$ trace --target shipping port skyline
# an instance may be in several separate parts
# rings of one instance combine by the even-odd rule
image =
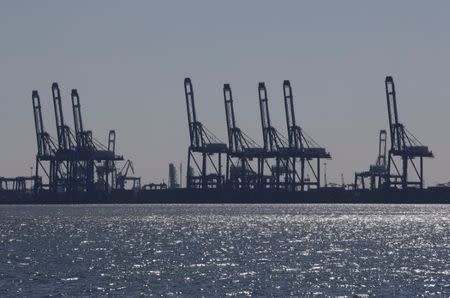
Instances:
[[[133,161],[136,173],[146,183],[167,181],[169,163],[186,168],[186,147],[189,143],[182,80],[189,75],[195,84],[198,114],[202,121],[225,143],[227,138],[222,93],[223,83],[231,83],[235,97],[239,124],[257,143],[262,144],[257,91],[258,82],[264,81],[267,87],[273,125],[285,135],[282,81],[290,78],[295,93],[297,122],[331,153],[334,159],[327,161],[327,181],[340,184],[343,172],[345,183],[352,183],[354,172],[363,170],[376,160],[379,129],[387,129],[384,77],[391,74],[395,78],[402,122],[433,150],[437,158],[426,162],[425,183],[431,185],[448,182],[450,178],[447,172],[449,141],[445,136],[448,106],[447,99],[450,92],[448,85],[448,40],[444,38],[447,19],[432,6],[419,10],[419,4],[411,4],[410,14],[400,13],[401,4],[390,7],[397,13],[383,15],[383,25],[378,19],[367,15],[382,15],[383,5],[355,6],[360,15],[344,20],[331,15],[318,4],[311,7],[320,17],[316,20],[295,10],[288,12],[272,4],[264,3],[260,11],[271,23],[263,23],[256,17],[246,18],[253,6],[246,4],[238,10],[223,6],[215,7],[210,16],[201,16],[197,4],[182,6],[198,18],[198,24],[189,23],[185,28],[176,25],[191,17],[177,12],[178,20],[172,23],[157,17],[158,12],[174,11],[175,6],[149,4],[152,18],[129,6],[122,17],[136,20],[121,26],[113,22],[113,16],[120,13],[118,7],[111,8],[110,15],[95,18],[88,14],[79,19],[79,11],[73,10],[70,16],[64,9],[70,4],[60,4],[46,8],[36,7],[42,17],[32,16],[16,7],[9,8],[2,31],[12,41],[4,47],[2,58],[5,69],[0,81],[4,106],[1,110],[1,135],[9,140],[2,145],[1,177],[29,175],[36,149],[30,102],[31,90],[40,90],[45,122],[50,134],[55,135],[50,85],[54,80],[60,84],[65,115],[71,126],[70,90],[77,87],[82,100],[84,120],[102,142],[106,143],[109,129],[116,129],[118,150]],[[413,20],[434,13],[434,22],[419,25]],[[39,19],[52,12],[60,26],[51,28],[51,22]],[[5,30],[20,20],[26,25],[33,21],[36,27],[30,32],[25,25]],[[141,38],[122,35],[125,29],[141,32]],[[229,15],[236,19],[237,24],[220,25]],[[202,24],[210,23],[213,15],[217,18],[210,29],[202,28]],[[208,41],[217,45],[212,49],[201,48]],[[161,31],[155,23],[168,25],[169,30]],[[227,42],[233,37],[234,44],[241,42],[239,50]],[[80,35],[85,26],[93,28],[88,34]],[[275,46],[288,37],[286,47]],[[343,12],[349,3],[334,7]],[[349,26],[361,20],[361,28]],[[332,38],[334,30],[341,32],[338,38]],[[58,41],[56,47],[50,42],[54,37]],[[314,35],[309,32],[312,27],[318,28]],[[103,39],[97,41],[95,37],[101,35]],[[104,28],[101,23],[113,26]]]

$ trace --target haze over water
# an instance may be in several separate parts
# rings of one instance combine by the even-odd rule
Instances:
[[[352,205],[157,205],[109,206],[0,206],[0,296],[20,294],[24,296],[65,295],[131,295],[148,294],[168,296],[283,296],[315,295],[324,296],[345,295],[406,296],[440,294],[450,296],[450,206],[438,205],[416,206]]]

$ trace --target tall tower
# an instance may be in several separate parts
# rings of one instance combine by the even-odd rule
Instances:
[[[177,181],[177,172],[176,168],[173,163],[170,163],[169,166],[169,176],[168,183],[169,181],[168,187],[171,189],[180,187]]]

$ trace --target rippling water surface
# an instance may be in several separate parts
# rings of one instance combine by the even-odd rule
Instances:
[[[450,206],[340,205],[112,205],[108,206],[0,206],[0,296],[21,294],[25,296],[59,295],[98,295],[213,296],[373,296],[450,295]]]

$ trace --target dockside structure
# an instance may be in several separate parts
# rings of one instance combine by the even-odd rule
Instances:
[[[330,154],[305,133],[296,122],[291,84],[287,80],[283,82],[283,94],[286,120],[287,138],[282,135],[272,124],[269,111],[268,94],[265,82],[258,83],[258,95],[263,145],[259,145],[237,126],[233,96],[230,84],[224,84],[223,93],[228,140],[228,144],[223,142],[197,120],[193,88],[190,78],[185,78],[184,85],[190,140],[186,178],[186,189],[207,190],[216,190],[263,191],[267,190],[300,191],[322,188],[320,171],[322,160],[331,158]],[[74,130],[66,124],[63,113],[61,94],[58,84],[53,82],[51,90],[54,108],[57,138],[53,139],[44,127],[40,97],[37,90],[32,91],[32,98],[37,147],[35,170],[33,177],[0,178],[0,190],[11,190],[21,192],[27,189],[27,184],[32,181],[36,193],[41,191],[61,193],[124,190],[126,182],[131,182],[133,191],[141,190],[140,178],[132,176],[134,169],[131,161],[127,160],[123,166],[118,168],[116,163],[124,159],[116,153],[116,134],[114,130],[109,131],[107,147],[94,139],[92,132],[84,129],[79,95],[76,89],[71,90]],[[435,156],[429,148],[418,141],[399,120],[396,94],[393,78],[387,75],[385,82],[390,142],[390,147],[387,152],[387,131],[381,130],[379,136],[378,156],[376,162],[366,171],[355,173],[354,189],[366,189],[366,179],[369,179],[369,190],[424,188],[423,159]],[[149,184],[142,187],[149,190],[166,188],[166,184]]]
[[[284,137],[272,124],[269,111],[267,89],[264,82],[258,83],[258,98],[262,132],[263,146],[259,145],[237,125],[233,95],[230,84],[224,84],[223,93],[228,143],[226,145],[197,121],[191,79],[185,78],[185,91],[190,139],[190,145],[188,151],[187,188],[210,189],[220,187],[245,190],[280,189],[294,191],[298,190],[302,191],[312,188],[317,189],[321,187],[320,170],[322,159],[328,159],[332,156],[311,138],[296,124],[293,103],[292,89],[289,81],[283,81],[283,91],[286,113],[286,119],[288,138]],[[225,177],[222,173],[222,154],[226,154]],[[202,154],[202,163],[196,162],[194,152]],[[194,160],[195,170],[191,165],[191,159]],[[312,177],[305,175],[307,171]],[[217,156],[214,160],[212,156]]]
[[[93,137],[92,131],[84,129],[79,95],[77,89],[72,89],[71,93],[74,127],[73,131],[65,122],[62,105],[61,93],[57,83],[53,83],[51,88],[53,101],[57,136],[55,141],[44,128],[41,103],[38,91],[34,89],[32,96],[33,110],[37,143],[34,190],[35,192],[46,191],[62,193],[103,191],[107,193],[115,189],[124,188],[124,183],[128,179],[121,173],[117,174],[116,162],[124,160],[122,156],[115,153],[116,142],[116,130],[110,130],[108,136],[108,146],[104,145]],[[135,181],[141,180],[135,177]]]

